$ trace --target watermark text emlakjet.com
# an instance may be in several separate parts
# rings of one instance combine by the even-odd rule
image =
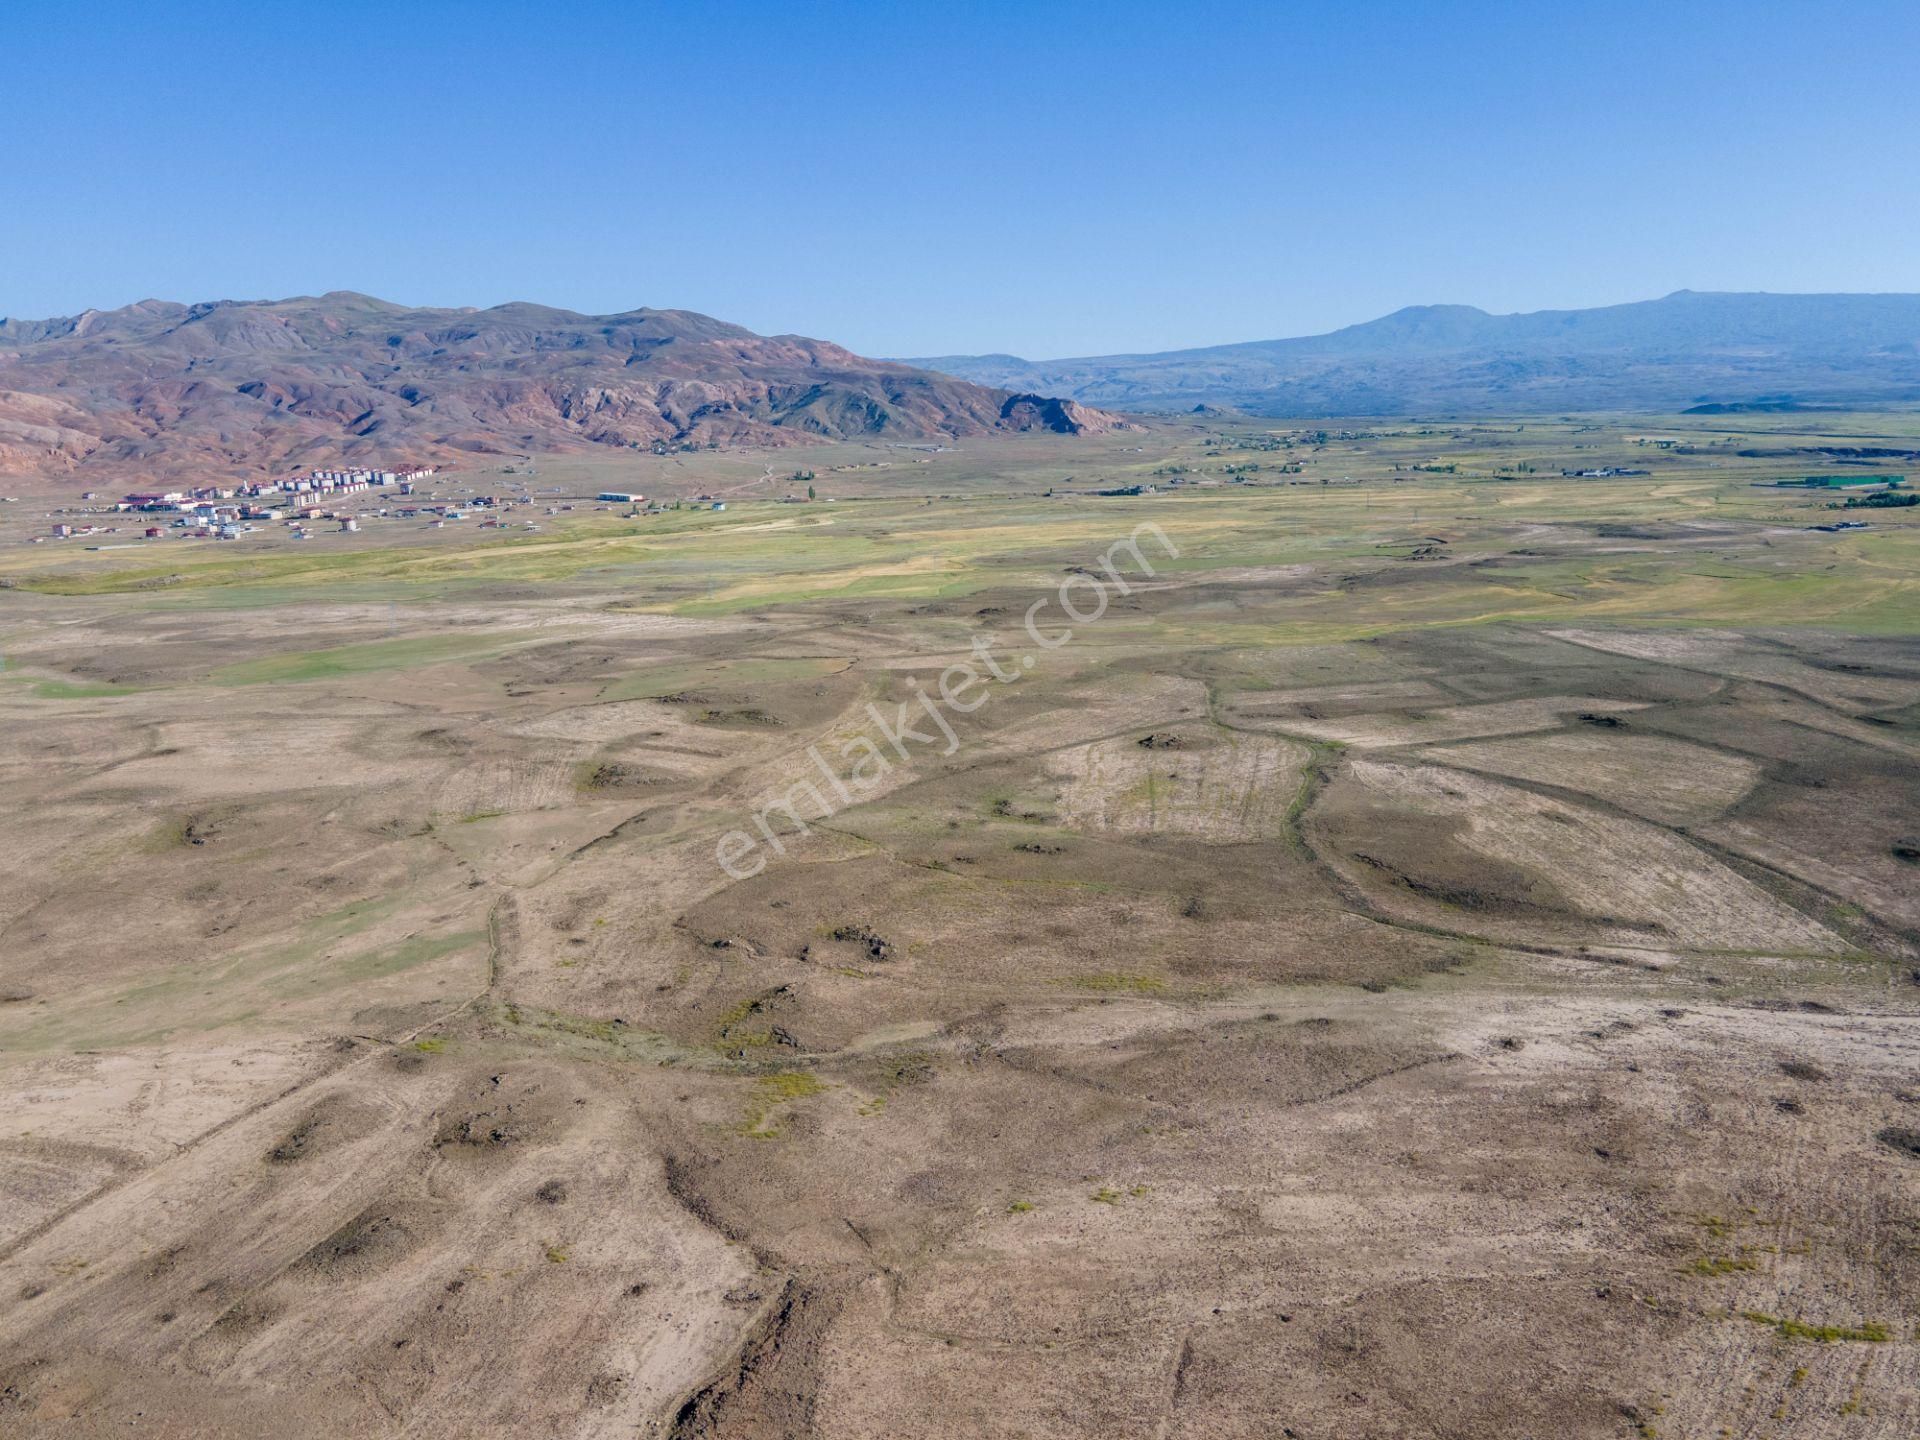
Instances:
[[[1104,551],[1094,569],[1075,569],[1052,595],[1036,600],[1024,613],[1024,635],[1032,648],[1017,654],[995,654],[995,637],[983,631],[970,640],[971,659],[947,665],[933,690],[910,678],[913,699],[898,704],[891,716],[875,703],[866,706],[871,727],[835,745],[837,763],[816,744],[808,746],[802,758],[808,769],[756,811],[749,827],[730,830],[716,844],[715,859],[726,874],[737,880],[752,878],[767,866],[769,854],[785,856],[787,840],[809,833],[809,822],[819,823],[879,792],[896,765],[911,765],[915,750],[948,758],[958,751],[962,742],[953,717],[973,715],[991,699],[996,685],[1014,685],[1046,655],[1072,642],[1077,628],[1094,624],[1106,614],[1112,595],[1130,596],[1127,573],[1153,578],[1157,573],[1141,541],[1147,537],[1168,559],[1178,559],[1179,550],[1159,526],[1146,521]]]

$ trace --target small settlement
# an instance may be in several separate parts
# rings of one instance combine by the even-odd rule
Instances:
[[[240,482],[230,486],[204,486],[182,491],[130,493],[115,505],[115,511],[168,517],[171,526],[198,536],[232,540],[259,522],[288,518],[298,528],[300,522],[337,517],[343,529],[358,529],[356,517],[334,515],[338,501],[375,492],[411,496],[415,484],[429,479],[436,473],[431,467],[399,471],[354,469],[315,470],[288,479]],[[164,533],[159,526],[148,526],[145,536],[158,539]]]
[[[284,526],[293,540],[312,539],[317,521],[344,534],[359,533],[368,521],[421,521],[429,530],[471,519],[481,530],[541,529],[539,521],[527,517],[531,507],[544,503],[545,516],[558,516],[577,508],[558,494],[536,498],[524,481],[511,482],[518,491],[500,494],[459,493],[458,498],[416,488],[436,479],[434,466],[392,470],[359,468],[319,469],[281,479],[238,481],[179,489],[130,492],[117,501],[56,512],[48,534],[29,537],[35,545],[51,540],[95,539],[92,549],[110,549],[172,539],[238,540],[271,524]],[[637,491],[606,490],[593,496],[600,511],[623,506],[628,517],[658,514],[670,507]],[[671,508],[727,510],[726,501],[702,494],[690,502],[671,501]],[[135,528],[130,538],[125,525],[110,523],[115,516],[131,518]],[[82,500],[99,501],[103,498],[90,491]]]
[[[430,495],[414,500],[415,486],[437,475],[431,466],[397,471],[360,469],[317,470],[280,480],[247,481],[179,490],[132,492],[96,515],[129,515],[141,523],[141,541],[195,538],[231,541],[259,531],[266,522],[286,525],[295,541],[311,538],[313,522],[326,521],[345,533],[358,532],[366,519],[423,519],[433,529],[451,520],[475,519],[482,530],[504,528],[506,515],[533,497],[467,494],[453,500]],[[123,533],[121,526],[76,519],[54,523],[50,538],[112,537]],[[526,528],[539,528],[535,522],[525,521]],[[35,544],[50,537],[32,537]]]

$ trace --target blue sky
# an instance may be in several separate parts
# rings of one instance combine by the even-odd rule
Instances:
[[[142,299],[260,298],[351,288],[414,304],[491,304],[523,298],[595,312],[649,305],[694,308],[765,331],[819,334],[875,355],[1007,350],[1037,358],[1316,333],[1418,302],[1464,302],[1499,311],[1595,305],[1694,289],[1920,290],[1920,117],[1909,67],[1920,46],[1920,4],[1615,3],[1077,4],[454,3],[289,5],[8,0],[0,8],[0,314],[35,317]]]

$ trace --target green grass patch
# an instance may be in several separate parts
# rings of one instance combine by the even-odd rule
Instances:
[[[276,994],[297,995],[308,989],[331,988],[343,983],[360,983],[395,975],[470,948],[476,948],[486,940],[485,931],[462,931],[436,936],[412,936],[394,945],[327,962],[313,974],[289,974],[276,978],[269,987]]]
[[[1753,1323],[1772,1327],[1781,1338],[1787,1340],[1805,1340],[1817,1343],[1853,1342],[1882,1343],[1891,1341],[1893,1337],[1889,1327],[1878,1321],[1864,1321],[1856,1325],[1815,1325],[1792,1318],[1779,1317],[1756,1311],[1742,1311],[1742,1317]]]
[[[1144,994],[1163,992],[1168,987],[1163,979],[1151,975],[1114,972],[1106,972],[1072,977],[1068,983],[1079,989],[1100,993],[1126,992]]]
[[[1697,1275],[1712,1277],[1759,1270],[1758,1262],[1749,1256],[1742,1255],[1737,1257],[1717,1256],[1704,1256],[1695,1258],[1685,1268],[1687,1272]]]
[[[784,1106],[822,1093],[830,1087],[811,1072],[788,1071],[760,1076],[755,1080],[737,1130],[739,1134],[751,1139],[774,1139],[783,1133],[778,1113]]]
[[[481,634],[447,634],[380,641],[259,658],[219,667],[207,676],[208,683],[224,686],[296,683],[418,667],[497,654],[525,641],[525,637],[495,631]]]
[[[658,698],[713,687],[757,687],[795,680],[817,678],[842,672],[853,662],[841,657],[747,657],[736,660],[674,663],[646,668],[615,680],[600,691],[600,701]]]
[[[257,1023],[265,1016],[298,1013],[297,1007],[349,987],[362,986],[465,951],[477,957],[486,937],[481,929],[412,936],[371,944],[366,932],[390,919],[399,902],[397,896],[358,900],[321,916],[293,923],[293,938],[276,943],[262,943],[169,966],[122,986],[104,985],[65,1011],[35,1019],[9,1038],[23,1052],[48,1048],[151,1044],[178,1034],[198,1034],[241,1023]],[[181,832],[164,826],[160,837],[146,843],[165,845]]]
[[[0,679],[38,699],[67,700],[122,697],[141,693],[149,687],[113,684],[105,682],[80,682],[52,679],[38,679],[15,672],[0,672]]]

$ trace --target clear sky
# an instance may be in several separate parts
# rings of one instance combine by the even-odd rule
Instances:
[[[1693,289],[1920,290],[1920,113],[1911,67],[1920,47],[1920,2],[1545,0],[1314,4],[791,3],[484,0],[309,4],[6,0],[0,3],[0,314],[35,317],[159,298],[262,298],[349,288],[412,304],[483,305],[523,298],[597,313],[648,305],[697,309],[767,332],[807,332],[885,356],[1004,350],[1039,358],[1317,333],[1413,303],[1465,302],[1496,311],[1589,306]]]

